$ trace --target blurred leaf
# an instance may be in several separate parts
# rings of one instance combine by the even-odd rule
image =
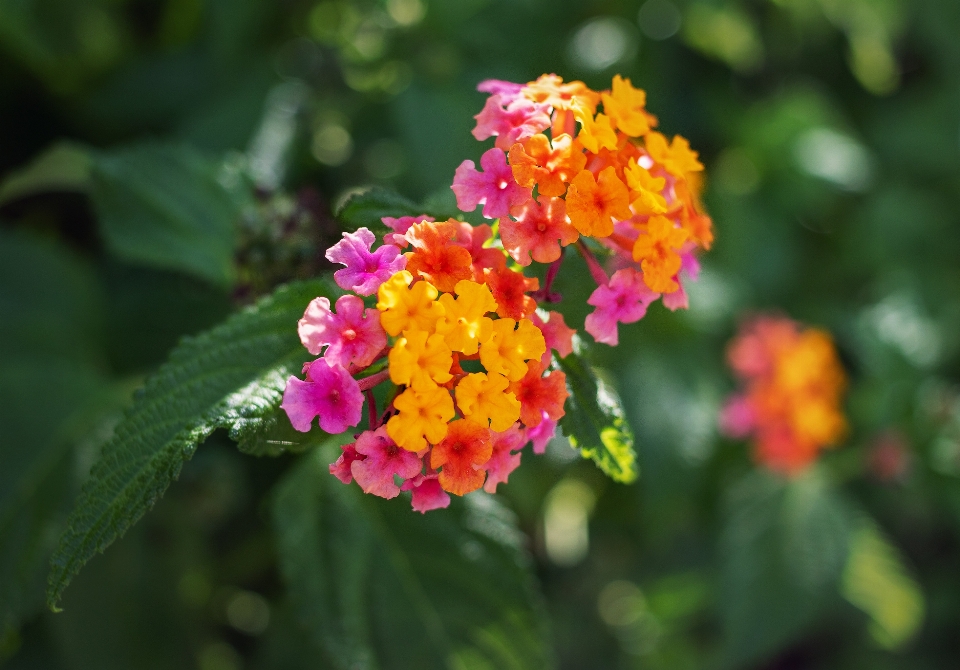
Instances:
[[[0,452],[0,633],[42,608],[47,566],[67,513],[67,506],[74,492],[73,451],[77,437],[92,430],[110,404],[108,386],[97,365],[93,345],[99,308],[92,274],[75,259],[56,247],[3,233],[0,237],[0,374],[0,424],[3,428]]]
[[[27,166],[9,175],[0,186],[0,206],[24,197],[52,191],[71,191],[88,192],[90,184],[91,155],[85,147],[69,142],[60,142],[52,146],[39,155]]]
[[[415,203],[391,191],[380,188],[373,188],[350,196],[337,212],[336,216],[345,230],[353,231],[361,227],[366,227],[374,232],[386,229],[380,218],[389,217],[415,216],[425,213]]]
[[[541,612],[527,558],[521,547],[524,540],[511,513],[481,492],[453,502],[450,508],[421,515],[411,511],[405,499],[384,500],[361,492],[357,486],[344,486],[329,474],[327,449],[320,449],[304,457],[298,467],[279,485],[273,508],[281,566],[297,616],[339,668],[535,668],[551,667]]]
[[[287,375],[298,371],[308,356],[296,335],[296,323],[311,298],[330,293],[324,280],[292,283],[202,335],[184,340],[158,372],[150,378],[116,429],[113,438],[104,448],[77,503],[51,563],[47,603],[53,608],[71,579],[90,558],[107,547],[148,511],[179,473],[182,464],[192,456],[198,444],[218,428],[226,428],[239,437],[255,429],[264,418],[270,417],[280,403]]]
[[[121,258],[158,267],[186,272],[220,285],[229,285],[234,277],[233,258],[239,210],[237,202],[216,178],[215,167],[187,146],[141,144],[114,151],[97,154],[94,161],[92,196],[100,227],[108,247]]]
[[[721,538],[720,612],[724,623],[726,667],[743,667],[763,659],[801,635],[834,596],[847,555],[848,539],[847,510],[815,467],[789,480],[784,480],[763,471],[752,472],[733,490]]]
[[[896,548],[890,544],[869,517],[861,517],[851,535],[849,556],[842,576],[841,593],[848,600],[869,615],[872,620],[870,632],[879,645],[887,649],[897,649],[909,641],[918,631],[923,620],[925,605],[922,592],[903,564]]]
[[[603,472],[618,482],[629,483],[637,478],[637,462],[632,431],[626,421],[623,406],[614,388],[575,351],[565,358],[558,358],[560,367],[566,375],[567,387],[570,394],[565,407],[567,413],[560,419],[560,426],[564,434],[585,458],[591,458]]]

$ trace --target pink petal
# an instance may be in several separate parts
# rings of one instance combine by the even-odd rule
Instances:
[[[401,489],[394,482],[395,474],[406,481],[419,475],[422,469],[422,461],[416,454],[398,447],[388,435],[384,426],[374,431],[366,431],[359,436],[356,443],[356,452],[366,457],[364,461],[355,461],[351,467],[352,474],[364,492],[388,499],[396,498]]]
[[[442,488],[439,483],[437,474],[431,474],[425,475],[421,474],[407,481],[401,486],[401,490],[412,490],[412,497],[411,501],[413,510],[423,513],[436,509],[447,508],[450,503],[450,497]]]
[[[542,412],[543,419],[538,425],[532,428],[527,428],[526,432],[526,436],[532,443],[534,453],[539,455],[544,453],[547,445],[556,435],[557,421],[550,419],[547,413]]]
[[[493,148],[484,153],[480,159],[484,172],[477,171],[473,162],[469,160],[465,161],[457,168],[452,188],[456,194],[458,206],[463,212],[472,211],[480,204],[485,204],[482,213],[484,217],[492,219],[506,216],[514,206],[520,205],[530,199],[532,190],[522,188],[517,184],[507,163],[505,153],[500,148]]]
[[[755,425],[755,414],[752,406],[744,396],[738,395],[732,395],[725,403],[721,410],[718,421],[720,430],[723,435],[735,439],[744,439],[752,432]]]
[[[329,466],[329,471],[344,484],[350,484],[353,480],[353,476],[351,470],[351,466],[354,461],[362,461],[367,457],[357,453],[352,443],[341,447],[342,453],[334,463]]]
[[[328,249],[324,257],[332,262],[342,264],[345,268],[334,272],[334,279],[341,288],[366,296],[374,294],[382,283],[396,272],[404,268],[406,260],[397,247],[387,244],[371,253],[370,248],[376,239],[373,233],[366,228],[361,228],[353,233],[344,233],[342,240]]]
[[[357,383],[341,365],[331,366],[322,358],[306,365],[307,381],[302,381],[292,376],[288,379],[281,406],[287,414],[294,428],[302,432],[307,432],[311,429],[313,418],[319,416],[319,424],[321,429],[330,434],[338,434],[359,423],[362,411],[363,395]]]
[[[491,430],[491,436],[493,440],[493,450],[490,459],[484,466],[487,470],[487,477],[483,487],[487,493],[495,493],[498,484],[507,482],[509,476],[520,464],[521,454],[513,452],[522,448],[525,441],[524,433],[516,424],[506,431],[498,433]]]

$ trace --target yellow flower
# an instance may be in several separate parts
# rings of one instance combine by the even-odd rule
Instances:
[[[489,339],[494,322],[484,314],[497,310],[497,305],[488,286],[467,280],[461,280],[456,285],[457,300],[450,294],[441,295],[439,301],[444,309],[444,315],[437,324],[436,329],[438,333],[443,334],[450,349],[469,355],[477,353],[480,342]]]
[[[653,177],[649,171],[638,164],[632,157],[628,166],[624,172],[629,189],[638,196],[632,203],[636,214],[661,214],[667,211],[665,199],[661,193],[665,184],[665,179],[661,177],[657,178]]]
[[[404,336],[398,339],[391,349],[389,355],[389,365],[390,377],[394,384],[411,384],[423,380],[444,383],[451,379],[452,353],[441,334],[429,334],[423,331],[405,331]]]
[[[623,79],[619,75],[615,75],[612,82],[612,93],[601,93],[604,109],[614,125],[625,134],[634,137],[638,137],[648,132],[650,128],[650,119],[645,109],[646,95],[642,89],[635,89],[632,85],[629,78]]]
[[[515,329],[517,322],[512,319],[499,319],[493,323],[491,338],[480,344],[479,350],[481,363],[488,372],[501,374],[513,381],[519,381],[527,372],[526,360],[539,359],[546,352],[546,345],[542,332],[529,319],[520,319],[519,328]]]
[[[448,391],[428,381],[420,381],[407,389],[394,400],[394,407],[400,412],[387,422],[387,433],[399,446],[407,450],[417,452],[427,448],[427,443],[436,444],[446,436],[448,423],[455,415],[453,401]]]
[[[702,171],[705,167],[698,161],[698,153],[690,149],[689,142],[681,136],[676,135],[668,146],[665,136],[657,132],[650,132],[645,137],[645,146],[652,159],[661,165],[672,175],[682,178],[688,173]]]
[[[414,330],[433,333],[438,319],[443,316],[443,308],[436,300],[439,291],[429,282],[419,281],[409,288],[413,278],[410,272],[404,270],[396,273],[379,287],[377,308],[380,312],[381,325],[388,334],[396,336],[405,330]]]
[[[505,431],[520,418],[521,404],[513,392],[506,392],[510,382],[503,375],[495,373],[472,373],[463,378],[456,387],[457,405],[465,417],[485,427],[489,424],[491,429],[498,432]]]
[[[602,147],[614,151],[617,146],[617,139],[609,118],[603,114],[597,114],[595,118],[590,110],[584,105],[574,101],[572,107],[575,118],[582,125],[576,139],[589,151],[597,154]]]

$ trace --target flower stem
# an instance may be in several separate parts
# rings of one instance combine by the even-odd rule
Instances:
[[[608,277],[593,254],[581,239],[577,243],[577,249],[586,262],[592,277],[599,287],[606,285],[609,281]]]
[[[378,415],[376,405],[376,401],[372,389],[368,389],[364,391],[368,406],[368,421],[370,430],[376,430],[377,426]]]
[[[358,380],[360,390],[365,392],[390,378],[389,377],[389,369],[387,369],[362,379]]]
[[[562,297],[559,293],[550,291],[561,266],[564,256],[565,248],[562,248],[560,257],[551,263],[547,271],[543,288],[530,294],[536,302],[541,302],[556,303],[561,301]]]

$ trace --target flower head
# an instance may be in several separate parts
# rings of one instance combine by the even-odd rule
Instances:
[[[315,417],[319,417],[320,428],[327,433],[334,434],[342,433],[348,428],[357,425],[361,418],[363,396],[358,384],[341,365],[329,365],[325,359],[319,359],[304,365],[305,381],[292,376],[288,378],[281,405],[287,414],[294,428],[301,432],[308,432]]]
[[[353,233],[343,233],[343,239],[326,251],[326,258],[331,262],[345,265],[345,269],[337,270],[334,274],[334,279],[341,288],[366,296],[374,294],[382,283],[391,276],[404,268],[405,260],[394,245],[384,245],[372,253],[370,249],[376,238],[372,232],[366,228],[361,228]]]

